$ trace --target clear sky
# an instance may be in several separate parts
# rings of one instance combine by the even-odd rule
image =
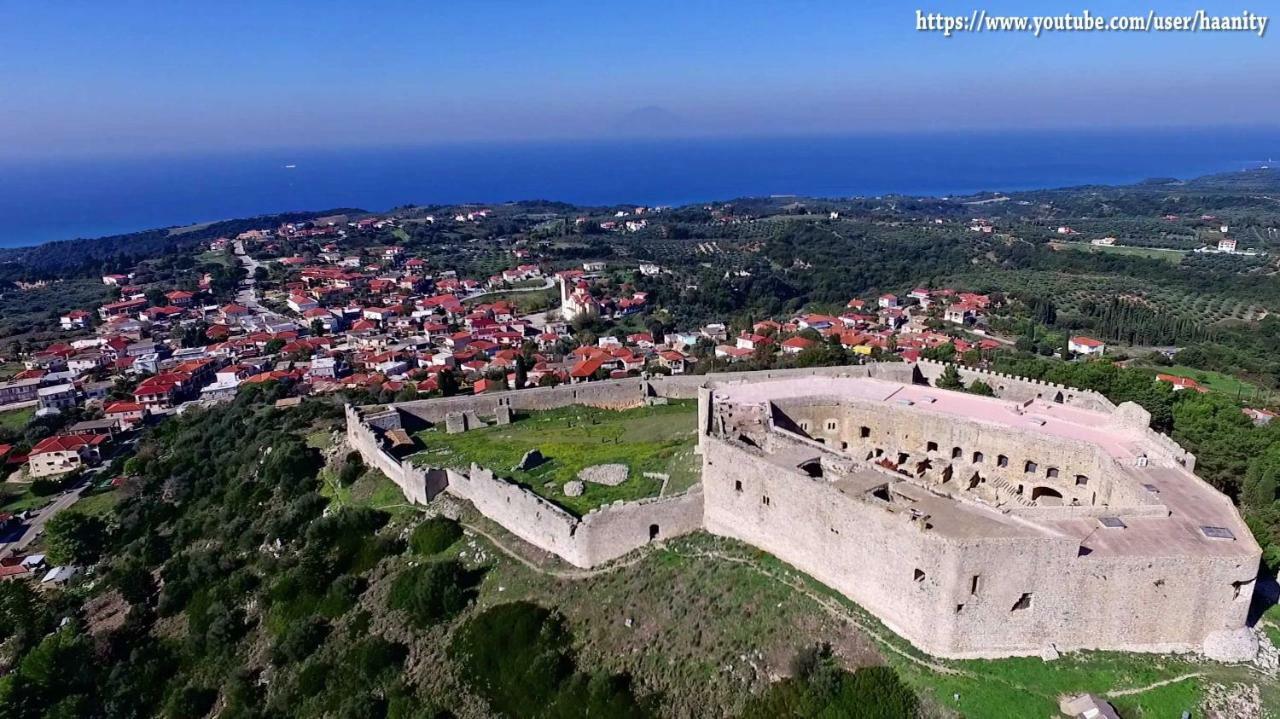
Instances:
[[[1074,3],[1051,0],[939,0],[930,4],[848,0],[562,2],[557,0],[329,1],[0,0],[0,156],[59,156],[98,153],[194,152],[275,147],[371,145],[643,135],[732,136],[971,129],[1280,124],[1280,22],[1262,38],[1247,34],[1152,34],[964,35],[948,38],[915,30],[915,9],[968,15],[976,7],[994,14],[1045,14],[1085,9],[1101,14],[1188,13],[1202,7],[1214,14],[1266,13],[1273,3],[1238,5],[1214,0]]]

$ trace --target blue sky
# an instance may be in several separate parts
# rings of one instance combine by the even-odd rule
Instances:
[[[271,147],[379,145],[661,134],[720,136],[904,132],[970,129],[1280,124],[1280,24],[1263,38],[1245,34],[1065,34],[1040,37],[983,34],[948,38],[914,30],[915,10],[964,14],[979,6],[992,14],[1077,12],[1085,7],[1099,14],[1184,13],[1202,7],[1215,14],[1236,14],[1248,7],[1210,0],[1091,3],[948,1],[917,5],[888,2],[778,0],[774,2],[559,2],[555,0],[423,2],[183,2],[0,0],[0,156],[54,156],[99,153],[196,152]]]

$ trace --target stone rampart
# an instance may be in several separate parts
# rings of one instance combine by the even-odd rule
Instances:
[[[616,559],[647,543],[696,531],[702,527],[703,504],[700,487],[679,495],[646,499],[627,503],[620,502],[591,511],[579,519],[560,507],[525,488],[495,475],[492,471],[473,464],[468,473],[448,469],[448,492],[471,502],[479,512],[530,544],[556,555],[578,567],[589,568]]]
[[[347,442],[352,449],[360,453],[365,464],[378,469],[400,488],[408,501],[416,503],[425,503],[445,488],[446,478],[441,471],[421,468],[396,458],[385,445],[382,435],[376,429],[382,431],[399,428],[399,414],[393,411],[375,414],[368,418],[364,417],[359,409],[349,405],[345,408],[347,423]]]

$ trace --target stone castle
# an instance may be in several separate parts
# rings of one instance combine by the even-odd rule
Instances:
[[[1149,427],[1148,413],[1132,402],[1116,406],[1094,392],[960,368],[963,380],[982,379],[998,393],[994,399],[931,387],[945,366],[925,361],[830,368],[636,379],[403,403],[376,412],[348,407],[348,441],[419,503],[445,491],[472,502],[480,512],[526,541],[584,568],[610,561],[649,542],[700,530],[741,540],[776,556],[849,597],[920,649],[936,656],[959,658],[1046,654],[1081,649],[1169,652],[1200,651],[1222,659],[1244,659],[1250,652],[1246,622],[1261,552],[1230,500],[1194,475],[1195,457]],[[407,424],[440,423],[452,432],[510,419],[511,413],[578,404],[621,409],[672,398],[697,398],[702,482],[685,494],[606,506],[579,518],[485,468],[426,469],[395,458],[386,434]]]

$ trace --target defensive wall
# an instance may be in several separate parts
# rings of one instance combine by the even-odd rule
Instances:
[[[852,598],[921,650],[949,658],[984,658],[1086,649],[1164,652],[1199,651],[1242,632],[1247,617],[1260,551],[1230,500],[1193,475],[1177,455],[1146,442],[1146,412],[1128,403],[1109,411],[1060,406],[1054,396],[1013,403],[910,386],[873,386],[855,391],[816,380],[812,383],[714,384],[703,390],[699,405],[708,421],[702,443],[705,529],[762,548]]]
[[[491,469],[472,467],[468,473],[453,469],[422,467],[394,455],[386,431],[423,423],[446,425],[449,431],[464,431],[489,423],[509,421],[511,414],[580,405],[620,410],[669,399],[694,399],[708,383],[740,382],[803,377],[877,377],[902,382],[934,382],[946,365],[922,360],[919,364],[881,363],[847,366],[635,378],[404,402],[376,408],[346,407],[348,442],[364,459],[394,482],[410,502],[426,503],[443,490],[472,502],[481,513],[526,541],[581,567],[590,567],[622,555],[650,541],[694,531],[702,527],[702,496],[700,488],[672,497],[662,497],[598,508],[579,519],[525,487],[496,476]],[[984,379],[1000,394],[1018,399],[1050,397],[1067,404],[1092,407],[1107,401],[1096,393],[1038,381],[961,368],[965,380]]]
[[[1094,391],[959,367],[963,382],[984,381],[1002,401],[995,423],[944,416],[931,407],[935,394],[955,403],[996,401],[930,390],[947,365],[923,361],[805,369],[647,377],[400,403],[384,407],[346,408],[348,443],[419,504],[444,491],[471,502],[479,512],[523,540],[584,569],[613,560],[647,543],[703,529],[747,542],[777,556],[854,599],[919,648],[946,657],[994,657],[1076,649],[1199,651],[1213,636],[1230,635],[1243,627],[1257,565],[1257,549],[1230,502],[1193,474],[1195,457],[1149,427],[1150,415],[1132,402],[1116,406]],[[398,457],[387,432],[434,424],[450,432],[510,421],[513,414],[578,405],[621,410],[671,399],[697,399],[702,482],[684,494],[602,506],[580,517],[484,467],[428,469]],[[868,405],[827,391],[832,378],[880,380],[903,387],[901,398]],[[751,391],[753,386],[803,388],[761,404],[717,405],[718,398]],[[1206,540],[1198,530],[1215,521],[1236,532],[1231,542]],[[1050,437],[1040,427],[1047,422],[1084,428]],[[1118,519],[1123,529],[1105,528]]]

